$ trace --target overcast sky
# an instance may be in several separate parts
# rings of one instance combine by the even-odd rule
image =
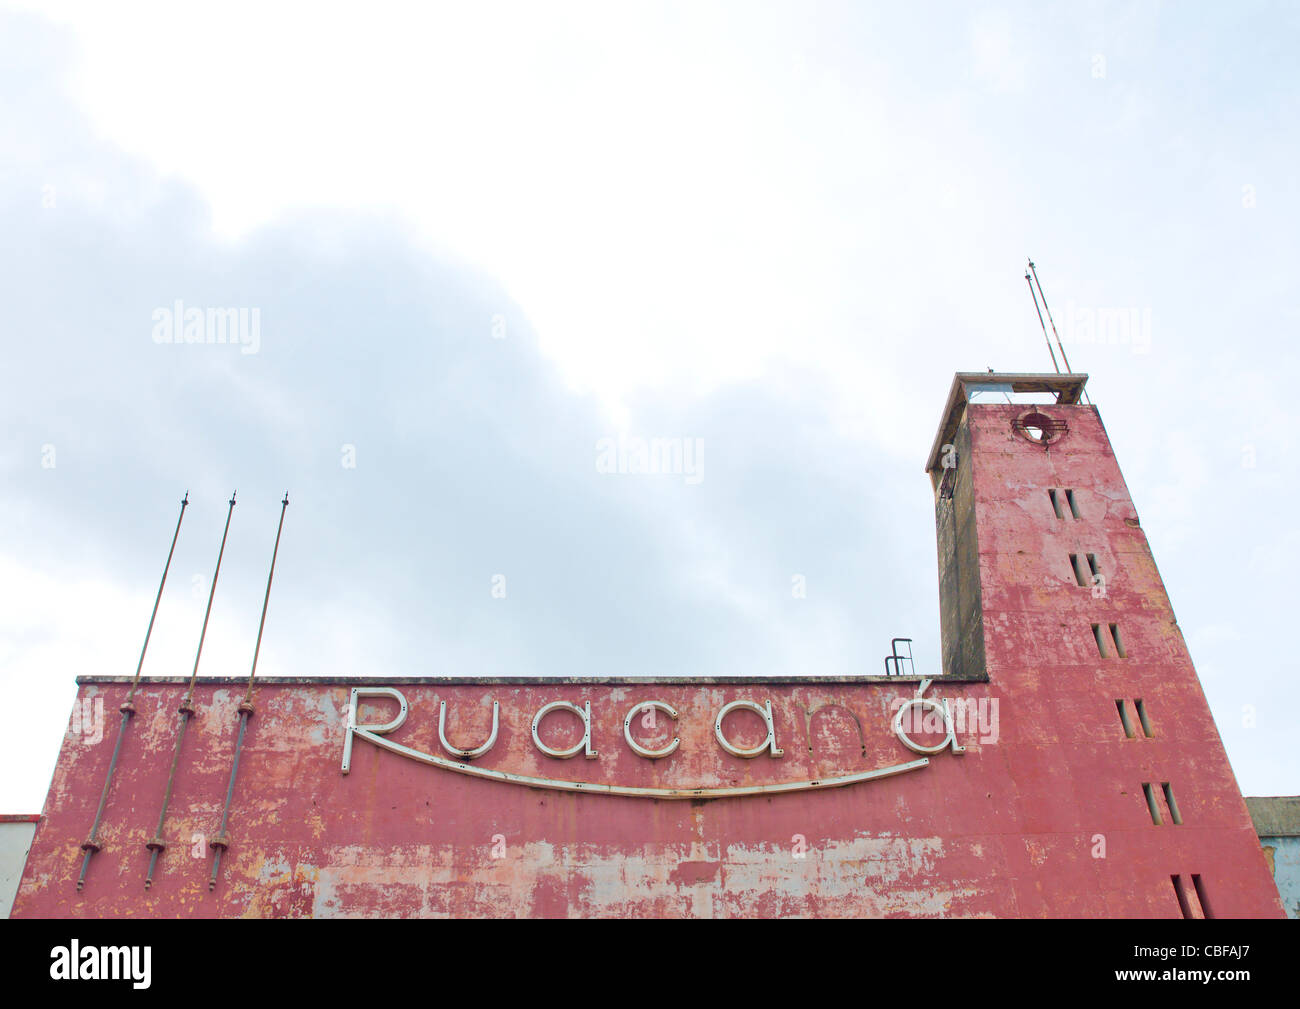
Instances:
[[[1293,641],[1300,491],[1295,442],[1300,297],[1297,9],[1293,4],[632,4],[280,5],[0,4],[0,276],[5,354],[0,372],[0,682],[11,713],[0,739],[0,812],[40,811],[80,674],[132,674],[183,492],[191,495],[144,673],[189,675],[230,492],[239,489],[200,673],[247,675],[282,493],[291,494],[258,675],[852,674],[878,672],[893,636],[913,636],[920,669],[938,673],[938,601],[932,499],[923,466],[954,371],[1052,369],[1022,272],[1034,255],[1075,370],[1086,372],[1244,792],[1300,793],[1293,712],[1300,708],[1300,663]],[[604,473],[598,448],[640,438],[678,439],[689,473]],[[159,343],[178,307],[244,309],[243,344]],[[1090,325],[1112,308],[1137,321],[1123,341],[1089,342]]]

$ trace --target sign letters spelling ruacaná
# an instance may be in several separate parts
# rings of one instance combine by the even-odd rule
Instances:
[[[440,703],[438,737],[448,756],[422,752],[387,738],[404,724],[410,712],[406,697],[394,687],[355,687],[350,690],[341,772],[346,775],[350,771],[354,739],[363,739],[380,748],[415,761],[473,777],[554,790],[661,799],[717,798],[829,789],[897,775],[929,766],[929,757],[948,749],[959,755],[966,748],[958,744],[953,716],[948,701],[924,697],[932,681],[923,679],[915,696],[898,705],[891,727],[905,747],[921,755],[919,759],[865,771],[819,779],[744,786],[680,788],[630,786],[526,775],[474,765],[471,761],[488,753],[498,740],[500,705],[493,701],[492,728],[486,741],[467,749],[449,742],[446,733],[446,700]],[[766,753],[771,758],[782,758],[784,751],[778,746],[771,701],[735,700],[721,707],[714,717],[714,734],[721,749],[734,756],[751,759]],[[556,760],[567,760],[582,752],[587,760],[600,759],[594,746],[591,702],[582,705],[556,700],[541,707],[531,719],[531,739],[541,754]],[[656,711],[677,722],[680,712],[662,700],[637,701],[623,716],[623,734],[626,745],[642,758],[657,759],[669,756],[680,746],[680,736],[655,749],[641,745],[632,735],[633,719],[652,719]],[[578,716],[583,728],[582,738],[567,748],[554,748],[543,743],[538,730],[544,718],[559,709]],[[749,710],[764,720],[767,738],[753,747],[736,746],[723,731],[723,720],[731,710]],[[358,723],[359,700],[382,697],[397,701],[398,711],[390,721],[379,723]],[[941,741],[925,746],[911,736],[922,725],[922,731],[937,730]]]

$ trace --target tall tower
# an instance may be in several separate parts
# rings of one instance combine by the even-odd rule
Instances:
[[[1282,911],[1245,806],[1134,506],[1096,408],[1080,402],[1087,376],[965,373],[956,374],[927,464],[935,494],[944,674],[967,679],[985,677],[1003,709],[1002,762],[1018,793],[1018,821],[1029,852],[1050,852],[1057,840],[1081,830],[1088,838],[1094,877],[1074,872],[1069,880],[1034,871],[1046,913],[1205,917],[1278,916]],[[1039,405],[1010,403],[1010,393],[1051,393],[1056,401]],[[1021,915],[1040,913],[1022,899]]]

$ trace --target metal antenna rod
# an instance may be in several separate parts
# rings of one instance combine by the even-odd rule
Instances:
[[[171,796],[188,719],[193,715],[192,700],[196,682],[201,654],[225,546],[232,513],[236,502],[235,492],[232,493],[204,618],[193,671],[187,692],[179,710],[178,734],[157,828],[154,837],[145,844],[151,852],[149,870],[145,883],[146,891],[151,885],[159,854],[166,846],[162,836],[167,811]]]
[[[1040,281],[1037,275],[1034,263],[1030,259],[1028,264],[1035,283],[1038,287],[1038,293],[1042,298],[1043,306],[1057,343],[1057,347],[1061,350],[1061,356],[1067,373],[1074,374],[1068,361],[1068,357],[1061,342]],[[1084,403],[1088,403],[1087,392],[1082,392]]]
[[[249,679],[245,696],[238,707],[240,722],[225,803],[218,832],[209,845],[214,850],[212,871],[209,883],[209,891],[215,891],[223,852],[230,846],[227,831],[228,819],[239,762],[248,721],[255,710],[251,700],[255,674],[265,622],[275,565],[288,499],[286,490],[282,505],[282,509],[276,536]]]
[[[1052,358],[1055,370],[1059,374],[1061,370],[1049,337],[1048,337],[1046,327],[1034,288],[1028,270],[1025,275],[1025,279],[1031,292],[1042,330],[1045,340]]]
[[[1061,342],[1044,293],[1039,278],[1037,277],[1035,265],[1031,259],[1028,264],[1039,293],[1042,298],[1043,306],[1046,311],[1049,322],[1058,347],[1061,351],[1061,357],[1068,373],[1073,373],[1068,358]]]
[[[173,556],[185,510],[188,504],[188,491],[186,491],[165,565],[134,678],[126,700],[120,707],[122,721],[104,784],[98,808],[86,841],[80,847],[85,853],[77,885],[78,892],[84,888],[86,874],[93,854],[100,850],[97,833],[107,802],[116,765],[131,716],[135,711],[133,702],[166,579]]]

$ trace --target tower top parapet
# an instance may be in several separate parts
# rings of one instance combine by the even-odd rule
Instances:
[[[989,372],[956,373],[941,418],[941,422],[926,462],[925,471],[930,474],[939,465],[942,447],[950,442],[960,423],[963,410],[973,395],[980,392],[1014,394],[1045,393],[1054,395],[1057,405],[1078,405],[1088,378],[1088,374],[1026,373],[1001,373]]]

